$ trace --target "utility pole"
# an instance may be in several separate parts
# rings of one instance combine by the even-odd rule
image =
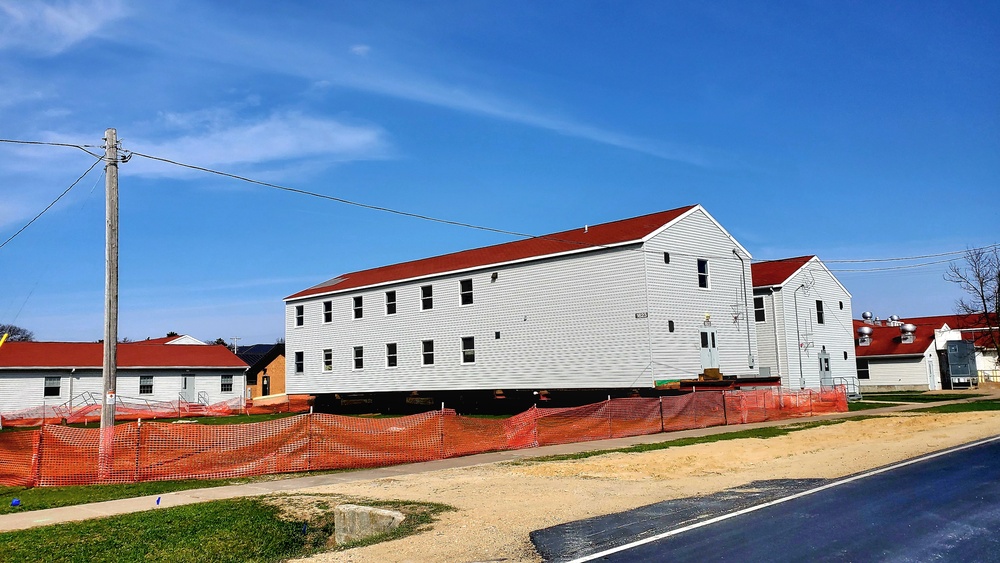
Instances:
[[[118,162],[116,129],[110,127],[105,133],[106,225],[106,268],[105,319],[103,349],[103,388],[100,433],[99,456],[99,475],[103,480],[110,477],[113,460],[113,445],[115,414],[117,362],[118,316],[118,222],[119,217],[118,194]]]
[[[242,338],[237,336],[236,336],[231,337],[231,338],[233,342],[233,352],[234,354],[238,353],[238,341]]]

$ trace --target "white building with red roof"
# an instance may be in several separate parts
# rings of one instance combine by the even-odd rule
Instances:
[[[744,311],[752,293],[749,253],[700,204],[633,218],[337,276],[286,298],[287,389],[289,393],[329,394],[479,390],[504,393],[592,389],[650,389],[657,380],[697,377],[709,367],[730,376],[756,376],[757,338],[753,321],[733,311]]]
[[[166,402],[182,400],[192,403],[210,404],[242,397],[245,391],[243,378],[247,365],[225,346],[179,343],[188,341],[186,336],[118,344],[116,393],[119,398],[133,403],[148,402]],[[78,405],[88,401],[100,402],[103,391],[103,344],[71,342],[7,342],[0,346],[0,414],[39,406]]]
[[[857,376],[852,318],[851,294],[815,255],[753,263],[753,318],[756,325],[762,374],[780,375],[783,386],[791,388],[818,388],[822,385],[845,384],[849,390],[857,390]]]
[[[968,340],[974,347],[974,366],[978,379],[1000,380],[996,358],[996,349],[989,332],[997,330],[994,323],[984,315],[943,315],[900,319],[894,316],[884,321],[866,313],[869,318],[853,321],[858,337],[857,342],[858,372],[863,390],[876,391],[950,389],[952,382],[952,375],[949,354],[949,343]]]

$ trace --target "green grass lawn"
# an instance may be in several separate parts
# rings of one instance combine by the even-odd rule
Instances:
[[[1000,400],[982,400],[966,403],[962,403],[947,405],[942,405],[914,410],[910,412],[933,413],[955,413],[985,411],[993,411],[1000,410]]]
[[[872,393],[865,393],[864,398],[869,400],[905,403],[927,403],[983,397],[983,394],[969,394],[947,393],[934,394],[920,391],[915,391],[911,392],[894,392]]]
[[[874,402],[857,401],[848,403],[848,408],[849,412],[853,412],[874,409],[896,406],[900,403]]]
[[[160,561],[165,562],[276,562],[328,549],[327,542],[333,531],[332,506],[343,500],[331,496],[316,506],[326,509],[317,516],[305,517],[283,515],[278,507],[262,498],[224,500],[12,532],[0,533],[0,559],[5,561],[98,562]],[[392,532],[335,548],[344,549],[400,537],[425,530],[439,513],[453,509],[447,505],[393,501],[370,501],[350,499],[352,503],[398,510],[407,515],[403,524]]]

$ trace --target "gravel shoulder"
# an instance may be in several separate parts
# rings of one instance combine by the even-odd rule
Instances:
[[[342,552],[322,553],[307,559],[314,562],[542,561],[528,538],[531,531],[580,519],[632,509],[661,501],[709,494],[761,480],[837,478],[964,443],[1000,434],[1000,411],[947,414],[922,414],[904,413],[813,428],[770,439],[743,439],[693,445],[635,454],[609,454],[580,460],[523,464],[497,463],[315,488],[300,491],[384,499],[437,502],[454,506],[458,510],[444,514],[428,531],[406,538]]]

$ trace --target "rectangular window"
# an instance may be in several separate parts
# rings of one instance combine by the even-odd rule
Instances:
[[[359,319],[363,318],[363,296],[354,296],[353,299],[353,319]]]
[[[755,322],[763,322],[766,320],[765,313],[764,303],[764,299],[761,295],[761,297],[753,297],[754,306]]]
[[[231,393],[233,389],[233,375],[221,375],[221,393]]]
[[[472,279],[460,280],[460,301],[461,305],[468,305],[473,304],[473,286]]]
[[[698,285],[699,288],[709,288],[709,269],[708,260],[702,259],[697,259]]]
[[[422,343],[422,365],[434,365],[434,344],[433,340],[423,340]]]
[[[670,255],[668,252],[664,252],[663,255],[665,265],[670,263]]]
[[[392,315],[396,314],[396,291],[387,291],[385,294],[386,315]]]
[[[153,394],[153,376],[140,376],[139,381],[139,394],[143,395]]]
[[[856,359],[857,371],[857,375],[859,379],[870,379],[869,360],[865,359],[858,358]]]
[[[824,324],[824,312],[823,301],[817,299],[816,303],[817,319],[817,324]]]
[[[462,364],[468,364],[475,363],[475,342],[474,337],[461,337],[462,355]]]
[[[333,365],[333,353],[332,349],[323,349],[323,371],[332,371]]]
[[[433,308],[433,291],[432,286],[421,286],[421,310],[429,310]]]
[[[49,397],[53,396],[57,397],[60,396],[61,377],[56,376],[54,377],[45,377],[44,382],[44,397]]]
[[[296,305],[295,308],[295,326],[304,326],[304,305]]]
[[[353,365],[355,370],[360,370],[364,369],[364,363],[363,346],[357,346],[353,348]]]
[[[332,301],[323,301],[323,323],[331,323],[333,319]]]
[[[295,351],[294,355],[295,373],[304,373],[304,352],[300,351]]]
[[[258,380],[257,373],[251,373],[247,372],[245,376],[245,381],[246,385],[258,385]]]
[[[397,367],[397,343],[387,343],[386,346],[386,367]]]

